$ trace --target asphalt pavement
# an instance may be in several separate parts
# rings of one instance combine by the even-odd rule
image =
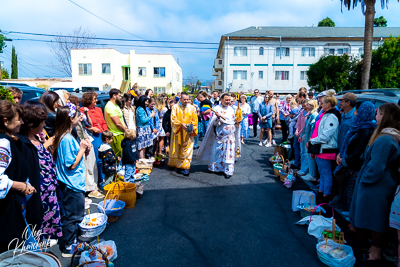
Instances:
[[[225,179],[223,175],[207,172],[207,162],[192,161],[191,173],[189,177],[178,174],[167,166],[154,168],[149,181],[144,183],[145,189],[143,197],[137,200],[135,208],[125,209],[123,214],[116,222],[110,223],[99,238],[106,240],[114,240],[117,246],[118,257],[114,262],[115,266],[306,266],[326,266],[317,258],[316,247],[317,239],[307,234],[307,227],[294,224],[301,219],[299,212],[291,211],[292,190],[309,190],[309,186],[300,179],[289,189],[283,187],[279,179],[274,176],[272,167],[268,160],[274,148],[258,147],[258,139],[249,138],[243,146],[242,155],[236,165],[232,179]],[[61,259],[63,266],[70,266],[70,259]],[[51,249],[56,255],[61,256],[56,246]]]

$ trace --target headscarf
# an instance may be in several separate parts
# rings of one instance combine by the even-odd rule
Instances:
[[[57,93],[59,96],[60,97],[58,101],[59,105],[64,106],[66,105],[65,93],[68,93],[68,91],[64,90],[58,90],[54,92]]]
[[[347,133],[343,143],[340,149],[340,154],[341,158],[345,158],[347,155],[347,149],[350,142],[356,133],[362,130],[367,129],[376,129],[377,125],[375,121],[376,109],[375,105],[369,101],[365,101],[358,107],[357,114],[350,129]],[[335,169],[335,173],[341,169],[344,165],[340,165]]]

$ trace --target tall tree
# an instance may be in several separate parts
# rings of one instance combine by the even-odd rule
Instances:
[[[75,28],[72,34],[63,35],[62,33],[59,33],[59,36],[55,37],[55,39],[51,41],[50,46],[59,64],[52,64],[53,67],[59,70],[69,76],[72,76],[71,55],[71,49],[85,49],[95,47],[96,43],[94,38],[97,36],[88,29],[83,29],[81,25],[79,28]]]
[[[318,27],[335,27],[335,22],[333,20],[328,17],[326,17],[326,18],[322,20],[318,23]]]
[[[374,27],[387,27],[387,20],[382,16],[378,17],[380,18],[375,18],[374,21]]]
[[[2,67],[0,74],[1,72],[1,76],[0,80],[5,79],[9,79],[9,74],[7,70],[3,68]]]
[[[350,10],[351,6],[354,9],[360,1],[362,11],[365,16],[365,21],[364,44],[363,69],[362,74],[361,85],[361,89],[368,89],[369,87],[370,74],[372,54],[373,30],[374,26],[375,6],[376,0],[341,0],[341,4]],[[380,0],[382,9],[388,4],[389,0]]]
[[[15,51],[15,47],[13,46],[12,46],[12,53],[11,70],[11,79],[18,79],[18,69],[17,56]]]

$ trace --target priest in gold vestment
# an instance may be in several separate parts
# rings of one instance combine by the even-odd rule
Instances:
[[[180,172],[186,176],[188,176],[193,153],[194,143],[194,139],[198,133],[198,118],[196,109],[193,105],[189,104],[189,95],[186,93],[182,93],[181,96],[180,101],[172,107],[171,116],[171,127],[172,129],[171,134],[170,153],[168,166],[172,167],[176,167],[178,172]]]

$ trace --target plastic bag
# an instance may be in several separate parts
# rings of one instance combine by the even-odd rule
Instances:
[[[340,266],[341,267],[350,267],[354,266],[356,260],[354,256],[352,248],[349,246],[341,244],[339,252],[338,250],[339,244],[333,241],[328,239],[327,243],[325,240],[320,242],[316,245],[317,254],[320,260],[325,264],[332,267]]]
[[[103,252],[107,254],[107,257],[109,261],[114,261],[117,257],[117,248],[114,241],[110,240],[106,241],[104,241],[100,242],[100,248]],[[79,264],[92,261],[100,262],[104,262],[100,253],[96,252],[96,255],[97,259],[92,259],[94,258],[89,256],[89,251],[84,251],[81,253],[81,257],[79,261]],[[90,244],[99,248],[99,244],[95,241],[96,243],[92,244]]]
[[[319,238],[322,236],[322,232],[326,229],[327,230],[332,230],[332,222],[333,218],[328,218],[321,216],[317,215],[313,215],[315,216],[312,216],[312,220],[309,224],[308,231],[309,234],[317,238]],[[339,228],[336,224],[336,231],[341,231],[340,226]],[[306,217],[301,220],[301,221],[307,218],[309,222],[310,221],[310,217]]]

